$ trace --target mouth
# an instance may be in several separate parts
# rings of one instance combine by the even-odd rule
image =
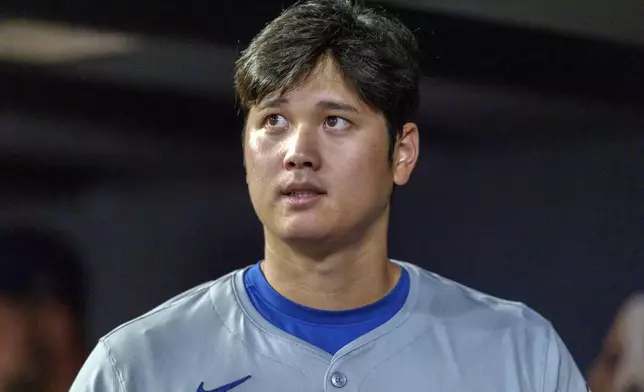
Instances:
[[[283,196],[298,198],[314,197],[315,196],[323,195],[325,193],[312,190],[298,190],[300,191],[296,191],[282,192]]]
[[[310,197],[323,195],[327,193],[320,187],[312,183],[306,182],[302,182],[300,183],[291,183],[282,188],[280,191],[283,196],[296,197]]]
[[[281,192],[283,201],[292,208],[300,209],[304,208],[311,207],[320,200],[327,193],[319,189],[307,185],[305,188],[299,188],[295,187],[287,188]]]

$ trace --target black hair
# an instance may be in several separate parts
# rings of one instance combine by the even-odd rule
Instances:
[[[0,229],[0,296],[24,305],[37,305],[47,301],[53,301],[67,308],[80,326],[84,323],[86,308],[86,278],[85,269],[77,252],[65,238],[59,232],[31,227],[23,226]]]
[[[332,58],[336,63],[345,80],[365,103],[383,114],[388,124],[391,157],[395,140],[400,136],[404,123],[410,121],[419,105],[420,51],[413,33],[396,18],[346,0],[310,0],[297,3],[285,10],[256,36],[242,53],[235,66],[235,87],[240,104],[247,114],[250,108],[272,92],[278,91],[282,94],[296,87],[306,79],[326,55]]]

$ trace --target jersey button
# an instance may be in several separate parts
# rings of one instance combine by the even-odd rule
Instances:
[[[334,387],[339,388],[343,388],[347,383],[347,377],[343,374],[339,372],[336,372],[332,374],[331,378],[331,382]]]

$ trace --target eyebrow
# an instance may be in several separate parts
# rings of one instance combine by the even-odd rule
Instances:
[[[317,107],[323,108],[331,110],[336,110],[350,112],[359,113],[359,110],[355,107],[349,104],[342,103],[340,102],[332,101],[324,100],[326,101],[321,101],[316,104]]]
[[[349,104],[344,103],[330,100],[319,101],[316,105],[316,107],[331,110],[336,110],[348,112],[359,113],[359,110],[355,107]],[[275,99],[269,100],[259,105],[259,110],[263,110],[271,108],[277,108],[289,102],[286,98],[277,98]]]
[[[273,99],[263,102],[265,103],[260,104],[258,108],[259,110],[263,110],[271,108],[277,108],[284,104],[285,104],[289,101],[288,100],[284,98],[275,98],[277,99]]]

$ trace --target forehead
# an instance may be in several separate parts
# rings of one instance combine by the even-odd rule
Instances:
[[[291,88],[281,91],[275,91],[268,94],[262,99],[251,109],[261,107],[263,103],[279,99],[284,102],[304,104],[309,104],[325,99],[330,100],[339,101],[352,105],[362,112],[373,112],[369,106],[359,97],[354,87],[346,81],[338,65],[332,58],[327,56],[321,59],[311,73],[303,80]]]

